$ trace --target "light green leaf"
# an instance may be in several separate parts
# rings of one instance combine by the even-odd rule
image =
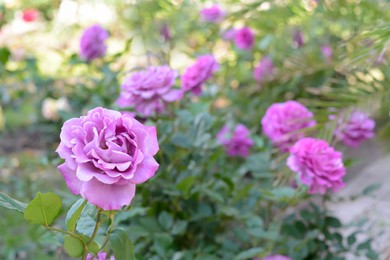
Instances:
[[[14,210],[18,211],[23,213],[27,205],[27,204],[20,202],[10,197],[4,193],[0,192],[0,206],[7,209]]]
[[[88,201],[84,199],[80,199],[74,203],[67,213],[65,221],[66,223],[67,229],[72,232],[75,230],[77,221],[79,218],[87,202]]]
[[[135,260],[134,251],[134,247],[132,243],[129,239],[128,236],[125,231],[120,229],[115,229],[117,230],[113,230],[110,236],[109,240],[111,244],[111,247],[114,253],[115,259],[118,260]]]
[[[59,214],[61,210],[62,206],[61,198],[57,195],[53,193],[42,193],[38,192],[36,196],[27,206],[24,212],[24,217],[29,223],[36,224],[42,224],[46,226],[50,225]]]
[[[79,239],[75,237],[69,235],[64,238],[64,248],[67,253],[72,257],[78,257],[82,256],[84,250],[84,246],[82,241]]]

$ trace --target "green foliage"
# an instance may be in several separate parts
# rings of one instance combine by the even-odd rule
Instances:
[[[27,204],[20,202],[10,197],[4,193],[2,192],[0,192],[0,206],[7,209],[12,210],[18,211],[22,213],[23,213],[27,205]]]
[[[85,199],[80,199],[74,203],[67,213],[65,221],[66,223],[67,229],[71,232],[73,232],[75,230],[77,222],[87,202]]]
[[[122,260],[133,260],[135,259],[134,254],[134,247],[132,243],[129,239],[127,233],[120,229],[117,229],[112,231],[110,238],[110,243],[112,248],[114,252],[115,259]]]
[[[52,223],[59,214],[62,208],[61,198],[57,195],[53,193],[42,193],[38,192],[35,198],[29,203],[25,209],[24,213],[24,217],[29,223],[36,224],[40,224],[48,226]]]

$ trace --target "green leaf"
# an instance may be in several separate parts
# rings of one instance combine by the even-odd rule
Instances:
[[[193,176],[188,176],[179,182],[176,186],[177,189],[182,192],[186,194],[188,193],[190,189],[194,184],[197,179],[197,177]]]
[[[82,256],[84,250],[84,246],[82,241],[79,239],[75,237],[69,235],[64,238],[64,248],[67,253],[72,257],[78,257]]]
[[[163,211],[163,212],[159,214],[158,219],[159,224],[166,230],[169,230],[173,224],[173,220],[172,216],[167,213],[168,212]]]
[[[372,184],[368,186],[362,191],[362,195],[368,196],[368,195],[372,194],[372,193],[380,188],[382,184],[378,183],[374,184]]]
[[[339,219],[333,217],[327,216],[325,219],[325,221],[326,225],[334,228],[338,228],[342,226],[340,221],[339,220]]]
[[[242,260],[255,257],[264,251],[264,249],[259,247],[257,248],[252,248],[248,250],[246,250],[238,254],[234,259],[237,260]]]
[[[163,257],[167,255],[167,251],[172,243],[173,243],[173,239],[169,234],[163,233],[159,233],[161,234],[155,234],[154,238],[154,242],[153,247],[158,254]]]
[[[112,231],[109,240],[111,244],[111,247],[114,253],[115,259],[118,260],[135,260],[134,251],[134,247],[132,243],[129,239],[127,235],[124,230],[118,229]]]
[[[4,66],[7,63],[11,54],[10,50],[8,48],[4,47],[2,48],[0,48],[0,64],[1,62]]]
[[[27,204],[20,202],[10,197],[4,193],[0,192],[0,206],[7,209],[14,210],[18,211],[23,213],[27,205]]]
[[[84,199],[80,199],[74,203],[67,213],[65,221],[66,223],[67,229],[72,232],[75,230],[77,221],[79,218],[87,202],[88,201]]]
[[[187,221],[179,220],[180,221],[176,221],[173,226],[171,232],[171,234],[175,235],[179,235],[184,233],[186,231],[188,223]]]
[[[61,210],[62,206],[61,198],[57,195],[51,192],[47,193],[42,193],[38,192],[36,196],[27,206],[24,212],[24,217],[29,223],[36,224],[42,224],[46,226],[50,225],[59,214]]]

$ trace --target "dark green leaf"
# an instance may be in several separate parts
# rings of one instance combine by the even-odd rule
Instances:
[[[165,230],[169,230],[172,226],[173,222],[173,219],[171,215],[170,215],[165,211],[164,211],[158,216],[158,220],[160,224]]]
[[[240,252],[234,259],[237,260],[242,260],[249,259],[255,257],[264,251],[264,249],[260,247],[256,247],[258,248],[251,248],[251,249]]]
[[[187,176],[187,177],[180,181],[176,186],[176,188],[182,192],[182,193],[186,194],[188,193],[190,189],[194,184],[197,179],[197,177],[193,176]]]

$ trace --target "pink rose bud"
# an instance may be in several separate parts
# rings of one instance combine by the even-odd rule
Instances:
[[[274,67],[272,61],[269,57],[264,57],[255,68],[253,72],[253,76],[256,81],[261,82],[270,78],[271,78],[274,72]]]
[[[261,121],[263,131],[264,135],[268,137],[274,145],[278,147],[283,152],[287,152],[292,145],[304,136],[304,134],[301,130],[314,126],[316,123],[313,119],[313,114],[304,106],[298,102],[294,101],[288,101],[283,103],[276,103],[271,105],[267,110]]]
[[[187,68],[181,77],[182,85],[184,91],[192,91],[194,94],[199,96],[202,92],[202,88],[201,88],[205,81],[209,80],[213,76],[214,72],[218,70],[219,66],[215,58],[211,55],[203,55],[198,57],[194,64]]]
[[[70,191],[75,194],[79,194],[91,203],[105,210],[119,210],[124,206],[130,205],[135,193],[136,184],[142,183],[153,177],[159,166],[154,157],[159,149],[155,127],[143,125],[132,117],[120,112],[99,107],[89,111],[87,115],[79,118],[73,118],[65,121],[60,134],[61,141],[56,151],[65,162],[58,167]]]
[[[345,186],[342,178],[346,172],[342,159],[342,153],[337,151],[332,147],[330,147],[326,141],[320,139],[308,138],[303,138],[297,142],[291,147],[289,156],[287,160],[287,165],[293,172],[297,173],[302,183],[303,184],[309,186],[309,193],[313,194],[316,193],[323,194],[330,189],[336,191]]]
[[[172,36],[169,26],[167,24],[163,24],[160,28],[160,30],[159,31],[162,38],[165,42],[167,42],[171,40]]]
[[[153,66],[149,67],[145,70],[131,73],[125,80],[121,87],[121,93],[116,102],[118,106],[123,108],[128,107],[134,107],[137,112],[138,113],[143,116],[149,116],[163,113],[166,109],[167,103],[181,99],[184,95],[182,90],[172,88],[177,76],[177,72],[169,68],[166,64],[165,66]]]
[[[211,7],[202,9],[200,13],[200,14],[203,19],[204,20],[208,22],[218,22],[222,20],[225,15],[225,12],[216,4],[212,6]]]
[[[250,132],[243,124],[239,124],[233,129],[235,130],[231,133],[229,130],[228,126],[226,125],[221,129],[217,135],[217,139],[220,144],[224,145],[228,156],[235,157],[235,156],[248,157],[250,148],[252,147],[254,143],[250,137]]]
[[[240,29],[237,29],[235,32],[235,43],[237,47],[237,48],[241,49],[248,50],[252,49],[254,45],[255,37],[253,31],[248,27],[244,27]]]
[[[330,60],[331,59],[333,55],[333,51],[331,46],[329,45],[324,45],[322,46],[321,47],[321,51],[324,57],[328,60]]]
[[[361,111],[354,110],[350,114],[347,119],[342,115],[339,120],[336,128],[334,134],[337,139],[342,141],[346,145],[354,148],[358,148],[362,142],[375,136],[374,130],[375,126],[375,121],[369,118],[367,114]]]
[[[38,19],[39,15],[39,11],[35,9],[27,9],[23,11],[22,15],[22,19],[26,22],[32,22]]]

